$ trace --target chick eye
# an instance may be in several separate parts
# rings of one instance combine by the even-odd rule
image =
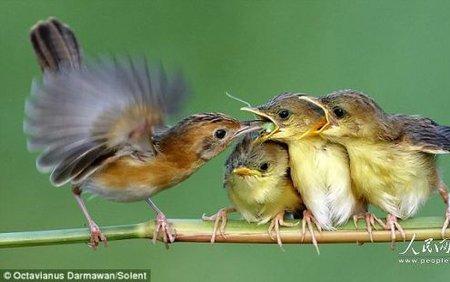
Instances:
[[[344,117],[346,115],[346,111],[343,109],[339,107],[335,107],[333,110],[334,115],[338,118],[339,118],[339,119]]]
[[[226,133],[226,130],[222,129],[219,129],[215,131],[214,136],[219,139],[223,139],[226,135],[227,131]]]
[[[290,116],[290,112],[287,110],[284,109],[282,110],[278,113],[278,116],[282,119],[286,119]]]
[[[266,161],[265,163],[262,163],[259,168],[261,171],[267,171],[268,167],[269,169],[269,165]]]

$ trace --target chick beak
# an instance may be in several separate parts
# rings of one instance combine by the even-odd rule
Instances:
[[[310,134],[318,134],[322,132],[324,130],[331,126],[336,125],[336,121],[329,111],[317,98],[313,97],[304,96],[300,96],[299,99],[305,100],[313,104],[323,110],[324,114],[324,117],[318,120],[318,122],[307,132]]]
[[[245,177],[246,176],[258,176],[261,174],[258,171],[250,169],[246,167],[241,167],[243,166],[236,168],[233,171],[233,173],[239,176]]]
[[[249,112],[254,114],[264,119],[265,120],[267,120],[274,124],[275,128],[271,131],[269,132],[265,131],[269,134],[264,135],[262,138],[267,139],[271,137],[274,134],[280,131],[280,128],[276,121],[273,118],[262,111],[260,109],[251,107],[242,107],[240,110]]]

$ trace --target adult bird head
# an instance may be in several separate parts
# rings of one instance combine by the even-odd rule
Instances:
[[[200,159],[206,161],[219,154],[236,138],[250,132],[260,129],[260,126],[254,122],[241,122],[229,116],[219,113],[203,113],[190,116],[180,122],[165,133],[162,137],[161,146],[173,150],[189,152],[195,152]]]

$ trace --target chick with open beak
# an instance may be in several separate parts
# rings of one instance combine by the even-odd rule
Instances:
[[[359,203],[352,193],[348,157],[344,147],[321,138],[318,134],[328,123],[326,113],[318,106],[310,101],[301,98],[301,94],[284,93],[277,96],[261,106],[254,108],[241,108],[257,115],[264,120],[272,122],[274,126],[267,131],[271,131],[261,137],[265,140],[275,140],[285,143],[288,147],[292,179],[295,186],[301,195],[307,209],[304,213],[302,234],[305,234],[305,225],[307,222],[309,230],[313,237],[313,242],[317,246],[311,222],[315,222],[319,229],[331,230],[337,225],[345,223],[359,207]]]
[[[297,223],[285,222],[284,218],[285,212],[299,213],[302,208],[302,201],[298,192],[294,187],[290,176],[288,151],[286,145],[274,141],[260,142],[256,140],[257,134],[250,133],[243,138],[226,161],[226,170],[224,180],[224,186],[233,205],[233,208],[224,208],[211,217],[202,217],[206,220],[214,220],[215,224],[211,240],[213,244],[218,230],[223,236],[227,218],[227,212],[238,211],[247,222],[254,222],[258,224],[265,224],[271,221],[268,231],[272,239],[276,237],[277,243],[281,246],[280,226],[293,226]],[[223,223],[219,229],[219,221]]]
[[[437,170],[436,155],[450,153],[450,127],[439,125],[430,119],[417,116],[390,114],[384,112],[373,99],[361,93],[351,90],[337,91],[315,101],[332,117],[332,122],[322,129],[321,135],[328,140],[339,143],[346,147],[350,160],[350,170],[356,193],[359,197],[363,197],[369,203],[379,207],[388,213],[386,228],[390,229],[392,234],[392,246],[395,239],[395,229],[398,229],[404,238],[404,233],[396,218],[404,219],[415,215],[420,207],[427,199],[432,191],[437,188],[446,204],[445,221],[442,230],[443,238],[449,224],[450,218],[449,199],[447,189]]]

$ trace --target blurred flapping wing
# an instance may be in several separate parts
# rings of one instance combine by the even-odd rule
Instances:
[[[155,129],[163,126],[165,116],[175,110],[187,90],[181,73],[168,78],[162,66],[149,68],[144,58],[134,60],[130,58],[114,59],[103,58],[78,69],[69,68],[45,74],[42,82],[34,81],[31,95],[26,104],[26,115],[24,129],[28,136],[28,145],[30,150],[43,150],[37,161],[38,169],[51,172],[51,180],[54,185],[60,186],[68,182],[79,183],[104,164],[121,156],[129,155],[143,161],[154,156],[156,152],[152,137]]]

